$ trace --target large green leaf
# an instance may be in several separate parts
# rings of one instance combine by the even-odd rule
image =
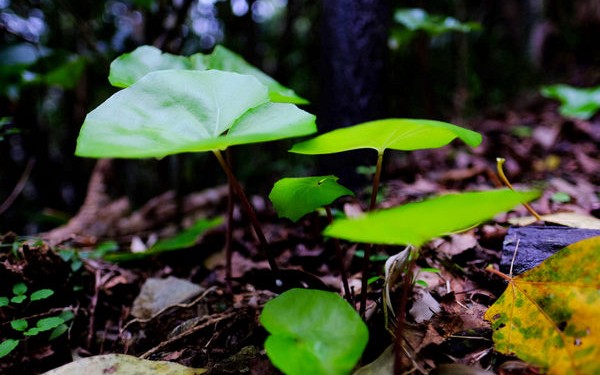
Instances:
[[[409,119],[385,119],[360,124],[335,130],[298,144],[294,145],[290,152],[305,154],[326,154],[366,148],[376,149],[381,154],[385,149],[404,150],[412,150],[442,147],[458,137],[470,146],[475,147],[481,143],[481,135],[476,132],[447,123],[431,120]]]
[[[205,56],[203,60],[208,69],[214,69],[234,72],[251,75],[255,77],[269,88],[269,93],[271,101],[276,102],[286,102],[298,104],[307,104],[307,100],[299,96],[292,90],[280,84],[272,78],[246,61],[240,56],[222,46],[217,46],[211,54]]]
[[[466,229],[491,218],[497,214],[509,210],[518,204],[532,200],[540,195],[537,191],[516,192],[506,189],[501,189],[481,192],[473,192],[458,194],[450,194],[429,199],[422,202],[412,203],[389,209],[372,212],[356,218],[336,220],[324,230],[324,235],[352,241],[378,244],[401,245],[411,244],[418,247],[432,239],[439,236]]]
[[[194,59],[194,61],[198,61],[198,65],[193,64],[193,60],[188,57],[164,53],[158,48],[151,46],[141,46],[131,52],[121,55],[111,63],[109,77],[109,81],[113,86],[123,88],[130,86],[139,80],[149,72],[164,70],[205,70],[206,68],[200,60]]]
[[[159,240],[155,244],[145,251],[139,252],[124,252],[105,254],[102,259],[116,262],[137,260],[167,252],[189,248],[195,245],[199,239],[205,232],[222,224],[223,219],[220,217],[210,219],[202,218],[188,228],[173,237]]]
[[[164,53],[160,50],[151,46],[141,46],[132,52],[121,55],[111,65],[109,80],[113,86],[124,88],[136,82],[149,72],[163,70],[203,70],[212,69],[239,73],[253,76],[268,87],[271,101],[276,102],[283,102],[299,104],[304,104],[308,102],[299,96],[292,90],[280,84],[269,76],[249,63],[240,56],[224,47],[218,45],[211,54],[198,53],[188,57]]]
[[[358,361],[368,341],[368,329],[356,311],[337,294],[325,291],[304,289],[292,289],[265,304],[259,320],[270,334],[265,343],[266,352],[273,364],[286,374],[290,375],[301,374],[326,375],[348,374]]]
[[[319,208],[331,203],[341,196],[350,195],[354,195],[352,191],[337,183],[338,178],[331,175],[329,176],[321,176],[290,178],[283,178],[276,182],[269,196],[279,217],[285,217],[295,222],[303,216]]]
[[[316,132],[315,117],[299,109],[295,105],[269,102],[267,88],[254,77],[235,73],[218,71],[165,70],[149,73],[130,87],[116,93],[87,116],[82,127],[77,143],[76,154],[80,156],[133,158],[158,157],[176,153],[221,150],[232,145],[267,141],[309,134]]]
[[[560,112],[563,116],[573,118],[590,119],[600,108],[600,87],[584,88],[577,88],[562,84],[556,84],[558,85],[546,86],[541,89],[541,94],[546,97],[561,101]]]

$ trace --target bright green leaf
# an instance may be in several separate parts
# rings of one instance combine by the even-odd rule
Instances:
[[[25,295],[19,295],[12,297],[10,301],[13,303],[18,304],[22,303],[23,302],[27,299],[27,296]]]
[[[506,276],[510,283],[502,295],[488,310],[484,317],[492,323],[495,349],[501,353],[514,354],[528,363],[541,368],[540,373],[557,374],[600,374],[600,321],[597,316],[600,309],[600,237],[594,237],[571,245],[554,254],[536,267],[511,279]]]
[[[160,240],[146,251],[134,253],[115,253],[107,254],[104,258],[105,260],[114,261],[128,261],[143,258],[165,252],[188,248],[195,245],[200,236],[208,230],[222,224],[223,220],[220,216],[219,218],[207,219],[200,219],[193,225],[179,234],[171,238]]]
[[[64,323],[64,319],[61,319],[63,318],[56,316],[58,317],[50,317],[41,319],[37,321],[36,326],[39,330],[40,331],[47,331],[55,328]]]
[[[491,218],[497,214],[509,210],[519,204],[532,200],[539,196],[538,191],[516,192],[506,189],[500,189],[481,192],[473,192],[458,194],[450,194],[429,199],[422,202],[411,203],[401,206],[368,213],[360,217],[336,220],[324,230],[324,235],[357,242],[397,245],[405,245],[409,244],[418,247],[436,237],[469,228]]]
[[[49,337],[49,340],[53,340],[57,338],[63,334],[68,331],[68,327],[66,324],[62,324],[53,329]]]
[[[22,295],[26,293],[28,289],[27,285],[21,282],[14,284],[12,290],[13,294],[17,296]]]
[[[0,358],[4,357],[7,355],[18,346],[19,342],[18,340],[12,339],[8,339],[3,341],[0,343]]]
[[[212,69],[238,73],[253,76],[268,87],[270,101],[300,104],[306,104],[306,100],[296,95],[294,91],[282,85],[246,61],[240,56],[222,46],[217,46],[212,53],[207,55],[200,53],[187,57],[164,53],[160,50],[151,46],[141,46],[132,52],[121,55],[111,65],[109,80],[112,85],[123,88],[131,85],[152,71],[171,70],[202,70]]]
[[[42,289],[32,293],[29,300],[34,301],[44,299],[49,297],[53,295],[54,291],[50,289]]]
[[[69,310],[64,310],[59,316],[64,322],[72,320],[75,316],[73,312]]]
[[[253,77],[220,71],[201,71],[169,70],[149,73],[133,85],[115,94],[97,108],[88,114],[79,135],[76,152],[78,156],[131,158],[160,157],[176,153],[221,150],[232,145],[267,141],[310,134],[316,132],[315,117],[291,104],[270,103],[266,87]]]
[[[6,297],[0,297],[0,307],[4,307],[9,305],[9,299]]]
[[[148,73],[155,71],[167,70],[194,69],[190,59],[184,56],[180,56],[162,52],[161,50],[151,46],[141,46],[132,52],[123,54],[111,63],[109,77],[109,81],[113,86],[123,88],[130,86]],[[205,70],[204,65],[196,67],[200,70]]]
[[[149,249],[148,250],[149,252],[156,253],[187,248],[194,246],[197,242],[200,236],[208,230],[222,224],[223,221],[221,217],[213,219],[207,219],[203,218],[198,220],[191,226],[185,230],[171,238],[160,240]]]
[[[23,319],[21,319],[11,320],[10,324],[13,329],[17,331],[24,331],[27,329],[28,325],[28,324],[27,320]]]
[[[294,145],[290,152],[305,154],[327,154],[359,149],[370,148],[374,149],[381,155],[385,149],[404,150],[413,150],[443,147],[456,138],[459,138],[471,147],[475,147],[479,145],[482,139],[479,133],[447,123],[430,120],[406,119],[385,119],[360,124],[335,130],[321,135],[309,140]]]
[[[269,196],[279,217],[285,217],[295,222],[303,216],[319,208],[330,204],[341,196],[350,195],[354,195],[352,191],[337,183],[338,178],[331,175],[329,176],[303,177],[297,178],[283,178],[276,182]]]
[[[36,327],[33,327],[24,332],[23,333],[24,336],[34,336],[39,334],[40,333],[40,329]]]
[[[288,375],[303,374],[311,374],[315,375],[326,374],[332,375],[349,373],[359,359],[368,341],[368,329],[355,310],[337,294],[318,290],[291,289],[265,304],[259,320],[270,334],[265,343],[266,352],[273,364]]]
[[[298,104],[307,104],[308,101],[300,97],[292,90],[283,86],[269,76],[250,64],[240,56],[222,46],[216,46],[213,52],[209,55],[204,56],[204,62],[209,69],[214,69],[251,75],[255,77],[262,83],[269,88],[269,95],[272,102],[284,102]]]
[[[566,117],[588,119],[592,117],[600,108],[600,87],[586,88],[577,88],[562,84],[542,87],[541,94],[546,97],[557,100],[561,102],[560,113]]]

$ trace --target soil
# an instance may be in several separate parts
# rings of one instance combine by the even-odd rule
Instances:
[[[19,337],[9,328],[11,319],[50,316],[67,309],[75,314],[67,333],[49,342],[47,335],[32,336],[0,361],[0,374],[38,374],[85,356],[109,353],[125,353],[149,359],[174,361],[187,366],[209,369],[209,374],[278,374],[264,353],[263,344],[267,334],[258,321],[263,304],[287,288],[309,285],[343,293],[332,241],[323,243],[318,233],[327,224],[324,215],[310,214],[296,224],[277,218],[267,199],[258,196],[252,199],[283,273],[283,286],[276,283],[246,217],[236,210],[234,216],[232,278],[225,278],[225,225],[209,230],[193,247],[126,262],[111,263],[93,256],[98,245],[109,240],[117,242],[121,250],[147,245],[153,238],[169,236],[178,231],[177,220],[187,226],[199,217],[226,216],[227,187],[217,187],[184,198],[184,210],[177,210],[177,200],[171,192],[157,198],[133,213],[125,200],[106,197],[110,162],[100,162],[91,182],[87,201],[80,213],[67,226],[41,235],[44,240],[24,240],[10,233],[1,237],[0,260],[0,296],[10,295],[13,284],[24,281],[32,291],[46,287],[56,292],[52,297],[15,308],[0,308],[1,337]],[[487,189],[502,186],[496,174],[496,157],[506,158],[505,173],[516,187],[542,187],[545,193],[532,206],[540,214],[567,211],[600,217],[600,117],[589,121],[565,119],[559,115],[557,104],[538,98],[470,121],[466,126],[484,134],[483,145],[471,151],[457,142],[445,148],[408,153],[388,152],[383,177],[384,187],[379,207],[389,207],[447,192]],[[490,325],[482,317],[488,307],[499,297],[506,285],[504,280],[485,271],[489,265],[498,268],[509,218],[530,215],[522,206],[472,230],[432,241],[424,247],[417,267],[440,269],[440,273],[421,273],[428,288],[415,287],[407,298],[406,311],[417,305],[424,294],[429,294],[440,304],[441,310],[422,322],[422,315],[408,313],[402,335],[407,354],[403,360],[406,369],[427,374],[443,364],[457,363],[505,374],[536,374],[537,370],[515,358],[509,358],[494,352]],[[202,294],[162,310],[158,315],[138,320],[131,315],[132,305],[146,279],[172,276],[201,285]],[[378,357],[394,340],[385,324],[382,277],[369,286],[367,312],[370,340],[361,363],[366,364]],[[355,253],[362,248],[342,242],[348,277],[355,295],[359,295],[362,259]],[[377,247],[370,273],[381,276],[385,258],[402,250],[397,247]],[[340,211],[364,210],[368,188],[355,199],[341,199],[336,206]],[[392,301],[400,301],[400,281],[392,285]],[[557,199],[557,192],[567,193],[569,200]],[[65,261],[66,251],[78,254]]]

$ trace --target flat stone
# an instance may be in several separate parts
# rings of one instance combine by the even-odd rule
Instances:
[[[562,249],[572,244],[591,237],[600,236],[600,230],[575,228],[559,226],[527,226],[523,227],[510,227],[504,240],[500,267],[500,271],[508,275],[510,271],[510,266],[514,255],[513,276],[520,274],[536,266],[550,256]],[[517,248],[516,257],[515,254],[515,248]]]

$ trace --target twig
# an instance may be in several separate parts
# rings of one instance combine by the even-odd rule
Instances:
[[[501,180],[510,190],[515,191],[514,187],[512,185],[504,173],[503,169],[503,165],[506,159],[502,158],[497,158],[497,171],[498,175]],[[537,221],[543,221],[543,220],[540,216],[528,203],[522,201],[522,205],[535,217]]]
[[[266,257],[270,267],[273,272],[277,272],[279,268],[276,263],[275,260],[260,224],[257,218],[256,213],[252,206],[239,182],[231,170],[231,169],[219,150],[212,151],[213,152],[227,176],[228,180],[239,199],[246,214],[249,218],[257,237],[259,241],[260,247]]]
[[[10,195],[6,199],[0,206],[0,216],[13,204],[17,197],[18,197],[25,187],[35,163],[35,159],[31,158],[27,163],[24,170],[22,174]]]
[[[231,312],[216,317],[210,316],[208,320],[204,323],[200,325],[196,326],[169,339],[160,343],[160,344],[144,353],[140,357],[141,359],[145,359],[166,347],[177,341],[205,328],[209,326],[217,323],[221,321],[235,316],[238,312]]]
[[[354,297],[350,290],[345,268],[343,258],[343,254],[338,238],[332,238],[332,239],[336,253],[336,257],[338,261],[338,265],[340,272],[344,290],[345,296],[347,300],[350,304],[353,304]],[[325,206],[325,210],[329,224],[333,223],[333,218],[331,210],[329,206]]]
[[[215,291],[217,286],[212,286],[206,290],[199,296],[191,302],[184,304],[175,304],[167,306],[160,310],[151,317],[146,319],[134,319],[125,324],[120,331],[119,338],[123,332],[131,325],[135,323],[139,323],[142,324],[150,322],[170,309],[175,307],[182,308],[189,308],[195,305],[203,299],[211,292]]]
[[[517,238],[517,242],[515,246],[515,248],[512,259],[511,260],[509,273],[509,277],[512,278],[513,276],[513,267],[516,257],[518,249],[520,242],[520,238]]]

